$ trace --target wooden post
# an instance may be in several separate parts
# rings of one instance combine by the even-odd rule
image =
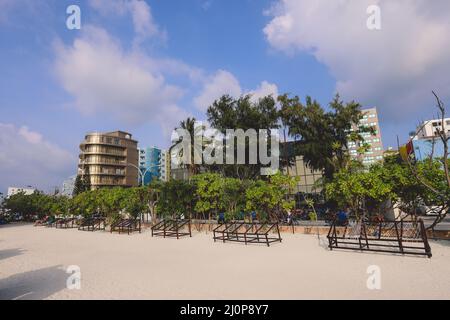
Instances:
[[[189,233],[190,237],[192,237],[191,228],[191,220],[189,219],[188,223]]]
[[[394,224],[397,237],[400,251],[403,255],[404,251],[403,249],[401,235],[399,233],[397,223],[398,222],[394,221]],[[401,223],[401,229],[402,227],[402,221]]]
[[[279,239],[280,242],[282,242],[282,238],[281,237],[279,227],[277,222],[276,227]]]

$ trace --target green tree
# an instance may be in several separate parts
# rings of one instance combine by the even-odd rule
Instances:
[[[224,209],[222,200],[223,194],[223,183],[221,175],[214,173],[203,173],[205,174],[200,174],[193,177],[193,181],[196,186],[196,199],[195,210],[200,213],[207,217],[207,219],[211,219],[211,214],[217,215],[219,211]]]
[[[361,153],[370,146],[364,142],[363,133],[374,133],[374,128],[363,126],[355,127],[360,121],[364,115],[361,109],[361,105],[353,101],[348,103],[341,101],[338,94],[329,104],[331,111],[326,112],[317,101],[307,95],[305,104],[301,103],[300,99],[297,95],[291,98],[287,94],[277,97],[281,105],[280,116],[283,122],[288,127],[289,135],[295,139],[295,153],[303,155],[303,158],[310,168],[317,170],[322,170],[326,179],[331,181],[334,173],[345,168],[351,163],[350,158],[348,145],[349,141],[354,142],[358,145]]]
[[[161,185],[160,198],[156,206],[158,214],[164,217],[179,216],[183,215],[186,216],[191,216],[192,209],[195,205],[195,188],[194,184],[188,181],[176,180],[171,180]]]
[[[132,218],[137,219],[147,208],[146,204],[143,199],[145,190],[141,187],[142,188],[134,188],[126,189],[125,193],[125,197],[123,198],[122,207]]]
[[[271,176],[268,181],[262,180],[256,180],[246,189],[246,209],[249,211],[253,210],[258,212],[260,216],[263,220],[278,220],[279,215],[282,211],[291,210],[295,205],[295,201],[289,199],[289,189],[295,187],[296,179],[287,176],[280,173],[276,174]]]
[[[237,219],[241,212],[245,211],[246,200],[245,193],[246,189],[249,184],[247,180],[242,181],[236,178],[228,178],[222,178],[222,195],[221,199],[222,203],[221,207],[223,207],[228,218],[233,219]]]
[[[384,178],[384,170],[378,166],[374,166],[367,170],[362,170],[359,168],[346,168],[342,169],[334,175],[333,180],[325,184],[325,191],[327,199],[334,201],[341,207],[350,207],[358,219],[362,215],[367,212],[380,214],[381,203],[396,197],[392,183]]]
[[[182,163],[183,166],[188,169],[189,175],[190,176],[194,175],[200,172],[201,165],[195,163],[194,158],[194,152],[195,148],[194,137],[199,134],[200,134],[201,128],[200,126],[198,127],[195,126],[196,120],[194,117],[189,117],[182,121],[181,121],[178,128],[186,130],[190,136],[190,147],[191,151],[190,160],[188,163]],[[172,156],[173,147],[182,141],[182,137],[178,137],[180,138],[176,141],[174,143],[169,150],[169,154]],[[183,159],[182,149],[178,155],[174,155],[180,159]],[[203,150],[197,150],[200,152]]]
[[[74,185],[73,196],[76,196],[86,191],[90,191],[91,189],[90,178],[86,175],[77,174],[76,179]]]
[[[219,131],[227,138],[226,133],[226,129],[241,129],[245,131],[249,129],[255,129],[257,132],[261,129],[268,129],[270,135],[270,129],[274,129],[279,128],[279,118],[275,99],[271,96],[264,97],[255,102],[251,100],[251,95],[242,96],[238,99],[234,99],[228,95],[224,95],[210,106],[207,111],[208,122],[211,126]],[[258,155],[257,164],[250,164],[249,157],[249,146],[247,142],[245,146],[246,160],[245,164],[232,164],[210,166],[208,169],[212,171],[219,172],[224,176],[245,179],[258,178],[260,175],[261,163],[259,159],[259,152]],[[234,154],[237,151],[238,141],[234,142]]]

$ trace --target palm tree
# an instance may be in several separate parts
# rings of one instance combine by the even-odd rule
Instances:
[[[188,169],[189,175],[190,176],[197,174],[200,170],[200,166],[199,164],[195,164],[194,159],[194,147],[195,149],[194,138],[196,134],[198,134],[199,127],[195,127],[196,119],[193,117],[188,117],[188,118],[180,122],[179,127],[177,127],[188,131],[190,135],[191,139],[191,153],[190,162],[188,163],[183,163],[184,166]],[[181,142],[181,136],[178,141],[174,141],[176,142],[169,148],[169,154],[171,155],[172,148],[178,143]],[[179,153],[178,157],[182,157],[184,155],[180,154]]]

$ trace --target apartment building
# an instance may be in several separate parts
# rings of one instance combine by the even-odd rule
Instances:
[[[170,178],[170,159],[168,151],[155,147],[149,147],[145,148],[139,148],[139,165],[140,171],[142,176],[139,177],[139,184],[142,184],[142,177],[144,180],[144,185],[148,185],[153,179],[158,179],[162,181],[168,181]]]
[[[417,129],[417,134],[416,139],[426,139],[431,140],[435,137],[438,137],[438,133],[443,130],[446,130],[447,134],[450,135],[450,118],[445,118],[443,123],[442,124],[442,119],[437,119],[429,120],[425,121],[418,126]]]
[[[132,134],[121,131],[116,131],[104,133],[88,133],[85,137],[84,141],[80,144],[80,151],[78,173],[88,175],[93,190],[104,187],[113,187],[117,186],[124,187],[138,186],[138,158],[137,141],[132,139]]]
[[[142,185],[142,178],[144,185],[148,185],[152,180],[156,179],[160,179],[161,175],[161,153],[162,153],[160,149],[155,147],[148,147],[146,148],[139,148],[139,167],[140,171],[139,184]]]
[[[161,166],[161,174],[160,179],[163,181],[168,181],[170,180],[171,170],[171,160],[170,156],[169,151],[165,150],[162,150],[161,153],[161,158],[160,162]]]
[[[356,130],[357,128],[362,126],[373,127],[375,130],[374,134],[369,132],[361,134],[364,139],[364,141],[370,145],[370,147],[367,151],[363,153],[360,152],[361,143],[351,142],[348,143],[349,151],[351,157],[359,160],[365,165],[370,165],[377,162],[382,160],[384,152],[378,116],[376,108],[369,108],[362,110],[364,116],[357,125],[355,124],[352,130]]]
[[[412,157],[416,160],[421,161],[431,157],[435,158],[444,157],[444,144],[439,136],[439,132],[445,130],[448,136],[450,136],[450,118],[445,118],[444,120],[438,119],[427,120],[423,122],[417,127],[415,136],[399,149],[400,154],[404,160]]]

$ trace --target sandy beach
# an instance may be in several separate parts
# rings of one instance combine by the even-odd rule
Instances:
[[[283,243],[271,246],[213,242],[211,233],[193,233],[193,237],[179,240],[158,238],[152,238],[149,230],[140,234],[122,235],[105,232],[84,232],[73,229],[67,230],[32,226],[28,224],[13,224],[0,227],[0,299],[327,299],[331,298],[340,299],[450,299],[450,242],[431,242],[433,258],[327,250],[325,236],[294,234],[282,233]],[[367,286],[367,268],[372,265],[379,266],[381,273],[381,290],[370,290]],[[66,282],[68,277],[67,268],[73,265],[79,266],[81,273],[81,289],[67,289]]]

